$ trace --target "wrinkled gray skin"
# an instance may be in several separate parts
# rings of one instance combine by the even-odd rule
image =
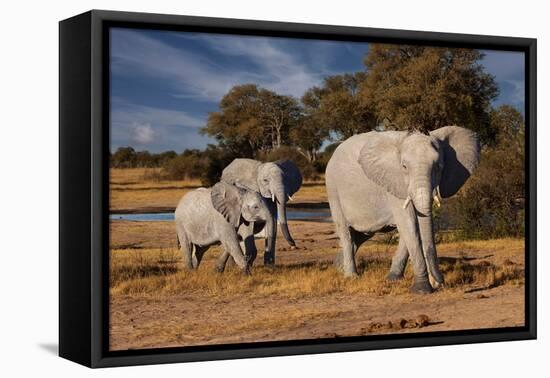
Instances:
[[[271,214],[264,199],[256,192],[246,190],[224,183],[218,183],[211,188],[200,188],[186,194],[180,201],[175,212],[175,219],[178,242],[184,258],[185,266],[189,269],[197,269],[204,254],[209,247],[221,243],[224,251],[216,264],[216,269],[222,273],[229,255],[233,258],[239,268],[248,273],[257,253],[253,235],[265,228],[270,233],[274,227]],[[270,254],[274,244],[268,244],[266,248]]]
[[[444,282],[438,264],[432,224],[432,207],[434,196],[449,197],[455,194],[465,182],[479,162],[480,150],[477,135],[471,131],[457,126],[447,126],[433,131],[427,135],[416,132],[396,131],[372,132],[356,135],[346,140],[336,149],[327,166],[326,173],[326,185],[332,216],[335,222],[342,250],[335,262],[348,277],[357,275],[355,260],[355,253],[361,244],[377,233],[397,228],[400,236],[398,250],[393,258],[388,280],[401,279],[409,256],[413,267],[414,281],[411,292],[430,293]]]
[[[273,222],[277,219],[284,237],[290,246],[295,246],[295,242],[290,234],[288,227],[286,213],[286,205],[289,197],[299,190],[302,184],[302,176],[298,168],[292,161],[286,160],[281,160],[274,162],[263,163],[259,161],[251,159],[236,159],[224,169],[222,173],[221,181],[260,193],[266,199],[271,210]],[[268,253],[264,254],[264,265],[275,265],[275,248],[273,248],[273,253]],[[274,227],[271,233],[266,230],[266,244],[271,244],[275,245],[276,233],[276,227]]]

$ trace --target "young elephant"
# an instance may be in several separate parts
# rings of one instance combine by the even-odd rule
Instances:
[[[298,167],[290,160],[280,160],[273,162],[263,163],[259,161],[251,159],[236,159],[223,170],[221,180],[223,182],[260,193],[266,200],[268,204],[273,218],[273,222],[277,221],[284,237],[290,246],[295,246],[295,242],[291,236],[288,228],[286,211],[287,201],[292,198],[290,197],[299,190],[302,184],[302,176]],[[275,226],[271,233],[266,231],[265,236],[266,244],[274,243],[275,246],[276,232],[277,228]],[[275,265],[275,249],[273,249],[273,254],[264,254],[264,265]]]
[[[229,255],[244,272],[248,273],[251,265],[257,254],[254,239],[254,233],[260,231],[265,227],[267,232],[272,232],[273,224],[272,218],[265,202],[258,193],[248,191],[226,183],[218,183],[211,188],[200,188],[186,194],[180,201],[175,212],[175,219],[178,242],[184,257],[184,263],[188,269],[197,269],[204,254],[210,246],[221,243],[224,252],[218,261],[217,270],[222,272]],[[271,243],[266,246],[266,252],[270,252],[275,246]]]

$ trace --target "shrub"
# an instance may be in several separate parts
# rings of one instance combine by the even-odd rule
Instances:
[[[524,173],[523,154],[512,148],[502,148],[500,149],[489,149],[483,152],[480,165],[469,181],[463,192],[454,202],[454,214],[458,228],[464,238],[478,238],[519,237],[524,236],[525,228],[524,214],[525,210]]]
[[[179,180],[200,178],[205,168],[204,162],[201,156],[203,154],[196,150],[186,150],[185,152],[172,159],[167,161],[163,167],[166,178],[173,180]]]

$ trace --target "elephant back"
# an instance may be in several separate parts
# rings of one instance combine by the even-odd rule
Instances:
[[[259,161],[251,159],[240,158],[232,161],[222,172],[221,181],[249,190],[257,192],[261,192],[260,191],[257,181],[257,172],[259,167],[262,163]]]

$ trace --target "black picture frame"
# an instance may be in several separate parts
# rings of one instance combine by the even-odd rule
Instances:
[[[101,367],[257,357],[458,344],[534,339],[536,335],[536,48],[536,39],[335,26],[152,14],[94,10],[59,22],[59,96],[60,158],[59,291],[59,356],[90,367]],[[210,32],[230,34],[291,37],[332,40],[379,42],[518,51],[525,52],[526,148],[525,170],[527,188],[525,249],[526,253],[525,312],[525,327],[338,338],[208,346],[117,351],[108,351],[109,223],[108,213],[109,125],[109,62],[107,30],[113,26],[153,29]]]

